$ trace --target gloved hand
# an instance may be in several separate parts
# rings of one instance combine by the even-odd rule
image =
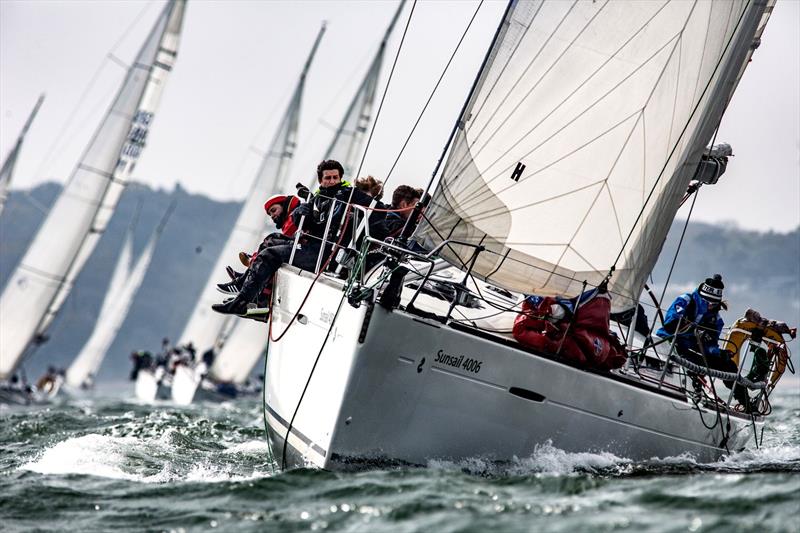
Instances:
[[[300,219],[304,216],[309,217],[313,213],[313,209],[311,203],[307,202],[303,203],[293,210],[291,214],[293,222],[297,225],[299,225]]]

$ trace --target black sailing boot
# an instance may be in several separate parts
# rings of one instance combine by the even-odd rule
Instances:
[[[237,295],[235,298],[231,298],[220,304],[213,304],[211,307],[213,311],[223,314],[232,314],[242,316],[247,313],[247,301]]]
[[[238,293],[233,299],[220,304],[216,304],[212,305],[212,309],[217,312],[225,314],[231,314],[244,315],[247,311],[249,303],[255,300],[262,287],[265,276],[265,272],[269,267],[268,262],[263,260],[256,260],[241,278],[230,284],[237,284],[241,279],[241,285]]]
[[[230,266],[226,266],[226,272],[232,281],[234,281],[238,278],[244,274],[239,272],[235,270]]]

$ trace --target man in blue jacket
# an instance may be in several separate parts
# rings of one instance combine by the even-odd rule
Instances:
[[[737,373],[738,368],[732,358],[732,353],[719,347],[718,343],[724,323],[718,312],[724,308],[722,296],[724,285],[719,273],[701,283],[695,291],[681,295],[675,299],[668,310],[662,327],[656,332],[657,336],[664,338],[674,338],[676,351],[678,355],[698,365],[730,373]],[[746,406],[746,388],[740,385],[735,388],[735,398]],[[724,380],[724,384],[729,388],[733,386],[733,381]]]

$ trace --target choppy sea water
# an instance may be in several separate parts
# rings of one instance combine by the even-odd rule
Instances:
[[[428,531],[645,531],[800,531],[800,388],[797,381],[775,393],[773,414],[761,448],[735,453],[716,463],[701,465],[688,456],[636,462],[608,453],[570,453],[545,445],[501,468],[476,459],[459,462],[433,461],[425,468],[391,469],[345,474],[310,470],[279,471],[266,443],[259,400],[181,408],[167,405],[149,406],[114,397],[68,400],[48,407],[0,408],[0,531],[154,531],[299,531],[318,530],[379,532]]]

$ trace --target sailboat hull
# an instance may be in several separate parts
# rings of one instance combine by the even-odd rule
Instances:
[[[171,383],[165,375],[162,366],[154,371],[149,369],[143,369],[139,370],[135,384],[135,393],[137,398],[142,401],[148,402],[152,402],[156,400],[166,400],[171,398]]]
[[[317,282],[299,318],[280,341],[270,343],[265,381],[265,416],[274,453],[287,467],[310,466],[328,469],[359,468],[376,464],[427,464],[431,459],[458,460],[475,457],[502,462],[531,455],[536,447],[547,443],[569,452],[606,452],[634,460],[690,454],[700,461],[714,461],[726,452],[743,448],[752,434],[750,420],[733,414],[723,416],[720,424],[713,408],[701,412],[684,396],[617,374],[586,371],[464,328],[456,328],[398,310],[389,312],[378,306],[354,308],[344,302],[332,329],[330,325],[343,292],[336,281]],[[284,267],[279,273],[274,304],[274,335],[282,333],[312,283],[308,275]],[[320,355],[320,349],[330,328],[330,335]],[[288,444],[284,458],[284,440],[288,432]]]

